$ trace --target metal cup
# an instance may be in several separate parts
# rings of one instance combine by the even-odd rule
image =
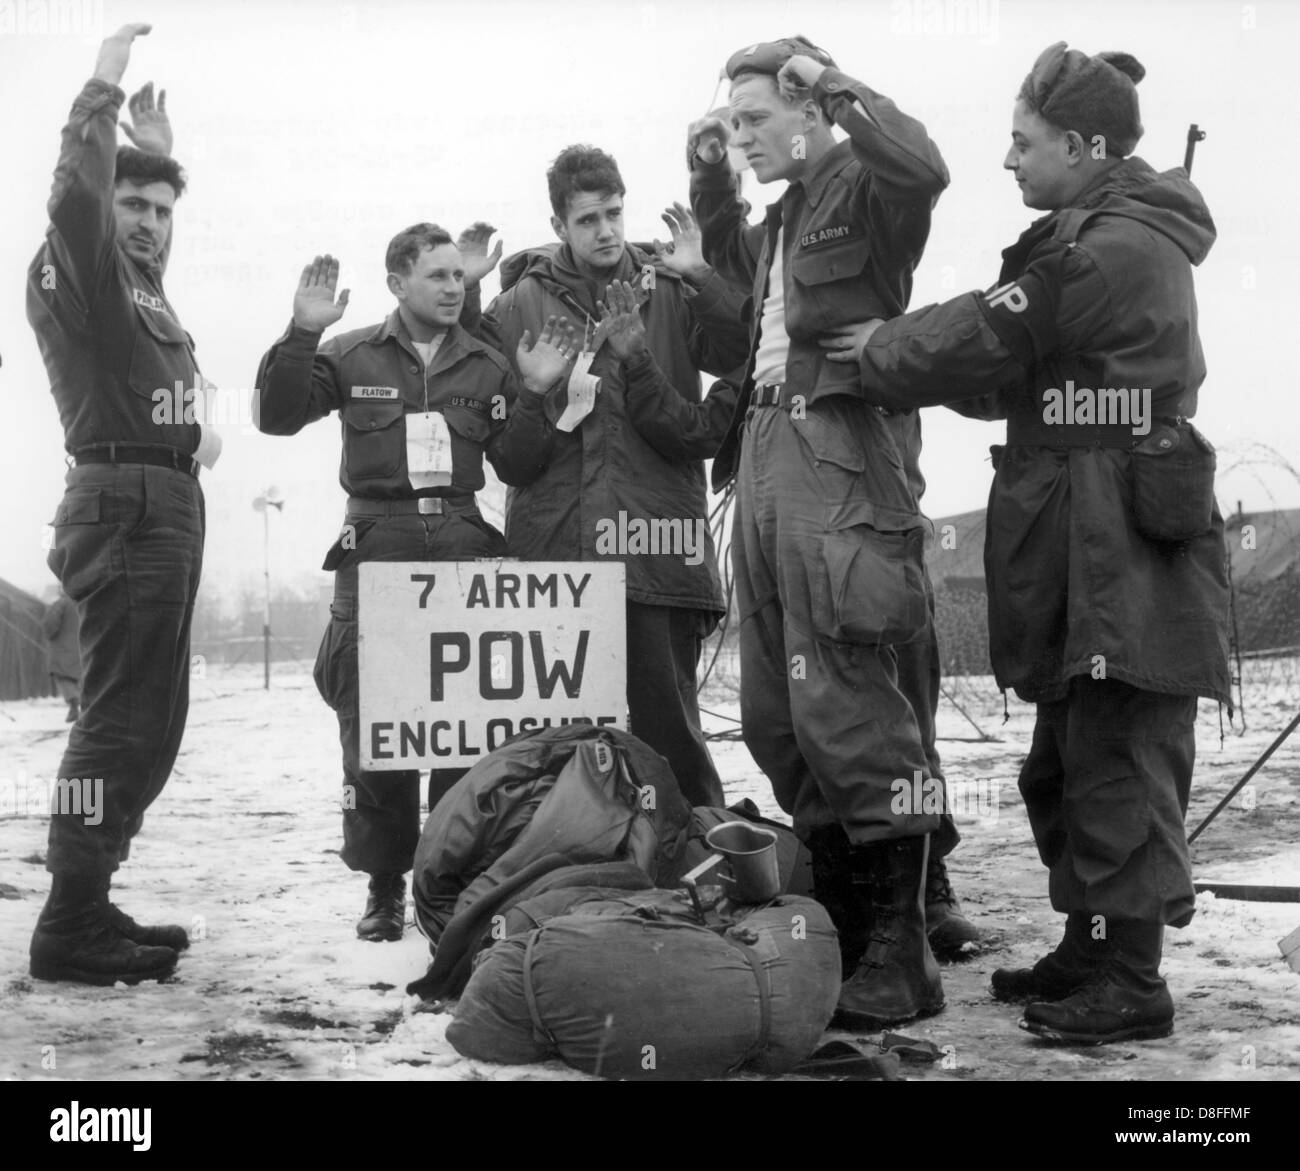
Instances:
[[[731,874],[721,873],[720,877],[734,902],[747,904],[765,903],[782,893],[776,847],[778,835],[770,829],[743,821],[733,821],[716,826],[705,834],[706,845],[724,858]]]

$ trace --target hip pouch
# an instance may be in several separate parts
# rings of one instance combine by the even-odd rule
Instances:
[[[1133,510],[1138,531],[1151,540],[1163,542],[1185,542],[1203,534],[1211,528],[1213,520],[1216,456],[1214,447],[1188,421],[1160,425],[1133,449]]]

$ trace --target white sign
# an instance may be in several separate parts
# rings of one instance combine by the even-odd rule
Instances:
[[[361,767],[370,770],[470,767],[518,732],[576,722],[627,728],[625,570],[621,563],[485,561],[366,563],[359,565],[358,625]]]

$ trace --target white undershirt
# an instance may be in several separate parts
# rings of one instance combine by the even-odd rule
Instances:
[[[768,279],[768,290],[763,302],[758,343],[755,358],[753,381],[756,386],[766,383],[784,383],[786,379],[786,366],[790,341],[786,328],[783,270],[783,225],[776,236]]]
[[[426,343],[416,342],[412,343],[419,354],[426,368],[430,366],[436,353],[445,337],[445,333],[435,335],[431,341]]]

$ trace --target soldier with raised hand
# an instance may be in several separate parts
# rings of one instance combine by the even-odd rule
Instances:
[[[459,238],[471,255],[467,261],[448,233],[433,223],[418,223],[395,235],[386,251],[387,285],[398,304],[385,322],[320,339],[344,315],[350,291],[338,291],[339,261],[320,255],[304,267],[294,296],[292,323],[262,360],[257,376],[256,420],[260,431],[289,436],[334,410],[342,422],[341,484],[349,496],[343,530],[322,566],[336,574],[330,621],[314,667],[317,687],[338,718],[343,760],[343,862],[369,877],[368,898],[356,934],[369,941],[396,940],[404,933],[405,881],[419,836],[419,771],[366,771],[360,768],[357,648],[357,565],[375,561],[448,561],[505,555],[505,539],[480,514],[474,494],[484,486],[483,456],[507,485],[529,484],[540,474],[555,440],[542,406],[543,396],[564,374],[577,345],[567,319],[552,316],[519,340],[514,354],[524,392],[502,355],[469,336],[460,325],[467,279],[475,282],[496,260],[484,254],[490,226],[477,223]],[[432,771],[429,787],[429,807],[465,770]]]
[[[838,70],[829,55],[801,37],[747,46],[728,59],[730,128],[714,117],[692,125],[688,140],[692,209],[700,224],[705,260],[753,295],[751,353],[735,411],[712,467],[715,489],[737,481],[732,555],[741,625],[741,707],[745,742],[813,856],[815,894],[829,908],[840,932],[845,974],[837,1019],[850,1027],[875,1028],[940,1010],[944,994],[927,933],[927,911],[944,920],[945,937],[968,941],[977,935],[961,914],[939,859],[957,840],[950,815],[911,803],[913,790],[942,784],[933,731],[939,669],[923,550],[927,522],[920,510],[919,427],[915,412],[887,414],[863,405],[854,368],[830,360],[854,352],[873,320],[902,313],[948,171],[922,125],[875,91]],[[759,181],[789,180],[784,194],[753,227],[726,154],[727,144],[744,153]],[[848,142],[836,143],[833,125],[847,132]]]
[[[47,560],[79,614],[83,704],[59,768],[60,785],[99,788],[99,808],[93,817],[61,801],[52,813],[46,865],[54,880],[31,941],[31,973],[38,978],[107,984],[165,977],[189,939],[182,926],[143,927],[109,901],[111,879],[172,771],[188,713],[190,628],[204,550],[204,506],[196,459],[211,465],[218,443],[200,424],[157,411],[157,394],[200,385],[192,340],[169,303],[162,282],[171,243],[174,204],[185,188],[184,172],[171,156],[172,134],[163,94],[148,83],[130,99],[131,122],[121,124],[135,147],[116,146],[118,114],[125,95],[119,87],[136,38],[150,33],[150,24],[127,24],[101,44],[94,74],[75,101],[63,137],[49,208],[48,237],[28,270],[27,312],[44,359],[72,463],[54,523],[55,540]]]
[[[1059,42],[1041,53],[1019,91],[1005,160],[1028,207],[1044,212],[1005,252],[997,286],[903,315],[877,327],[860,357],[865,400],[892,409],[944,404],[977,418],[1006,418],[1006,443],[994,447],[985,554],[991,655],[997,683],[1038,706],[1033,741],[1018,780],[1055,909],[1067,915],[1060,944],[1030,967],[998,969],[991,983],[996,999],[1027,1002],[1022,1027],[1052,1042],[1097,1043],[1167,1036],[1173,1027],[1174,1004],[1160,970],[1164,926],[1185,927],[1196,909],[1184,825],[1194,763],[1197,696],[1229,703],[1224,525],[1213,497],[1214,452],[1189,422],[1205,375],[1192,273],[1215,241],[1215,225],[1201,196],[1182,169],[1159,173],[1132,153],[1142,133],[1136,84],[1146,72],[1128,53],[1084,54]]]
[[[724,803],[723,787],[702,732],[696,678],[703,641],[726,610],[707,515],[704,461],[717,445],[706,426],[687,436],[655,423],[659,401],[695,407],[701,403],[701,369],[723,376],[742,362],[745,353],[744,296],[704,263],[694,226],[675,211],[664,212],[672,242],[647,248],[624,239],[624,184],[615,159],[599,148],[576,144],[561,151],[546,175],[556,241],[513,254],[502,264],[502,289],[477,326],[485,340],[510,355],[520,335],[560,312],[583,324],[586,352],[575,366],[575,376],[544,403],[557,432],[537,479],[508,493],[505,533],[512,555],[534,560],[594,560],[615,556],[626,566],[626,598],[629,729],[667,759],[683,792],[693,804],[718,806]],[[610,529],[666,523],[693,538],[691,548],[611,549]],[[708,410],[726,412],[732,392],[724,383],[708,395]],[[618,287],[619,329],[602,320],[613,287]]]

